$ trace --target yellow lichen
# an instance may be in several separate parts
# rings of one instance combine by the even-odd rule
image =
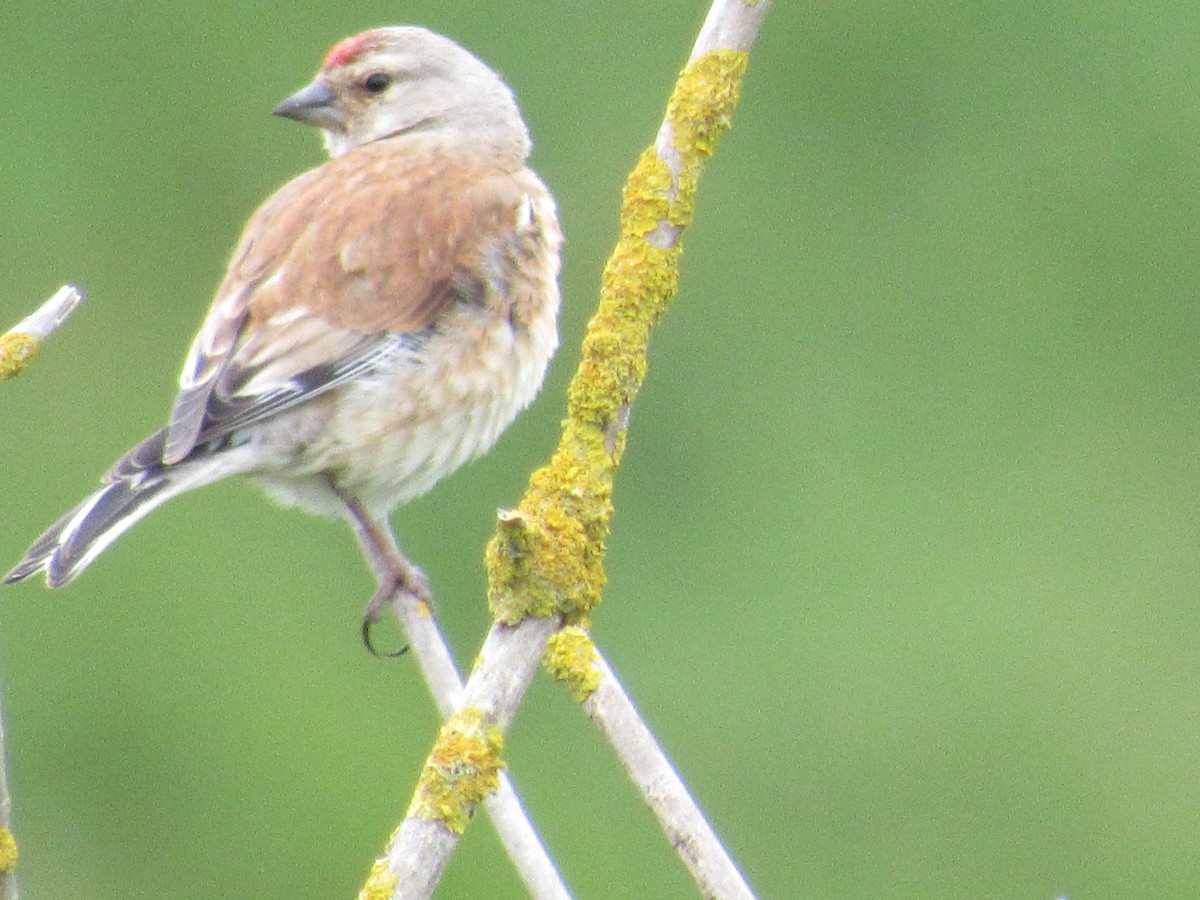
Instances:
[[[512,626],[528,616],[563,615],[568,622],[584,621],[600,599],[605,580],[603,561],[612,512],[611,496],[614,474],[624,448],[628,412],[647,373],[647,349],[651,328],[667,308],[677,289],[680,249],[677,230],[691,223],[699,172],[730,120],[749,57],[742,51],[712,51],[691,62],[680,75],[667,110],[680,167],[676,174],[652,147],[643,152],[623,190],[620,237],[603,273],[599,306],[587,329],[581,361],[568,390],[568,413],[558,447],[549,464],[535,472],[518,507],[500,513],[497,531],[486,551],[490,607],[497,620]],[[667,225],[666,240],[659,231]]]
[[[668,105],[667,117],[672,126],[674,147],[686,159],[693,156],[710,157],[714,151],[719,137],[728,128],[740,94],[740,86],[748,66],[749,56],[745,51],[715,50],[703,54],[688,64],[680,76]]]
[[[740,94],[741,81],[747,69],[749,58],[746,52],[732,50],[713,50],[690,62],[680,76],[668,105],[667,118],[671,125],[673,146],[679,154],[681,163],[676,197],[668,216],[671,224],[685,228],[691,223],[694,213],[694,198],[702,166],[715,150],[719,138],[729,126]]]
[[[0,336],[0,381],[16,376],[28,366],[36,354],[41,342],[34,336],[21,332],[8,332]]]
[[[557,612],[570,616],[586,613],[599,599],[604,577],[602,568],[595,565],[594,540],[578,517],[552,503],[545,502],[546,494],[541,493],[527,498],[520,509],[501,512],[499,529],[487,548],[487,563],[494,576],[489,588],[489,599],[495,619],[512,626],[528,616],[548,616]],[[552,477],[555,473],[553,467],[546,467],[545,476]],[[526,507],[534,509],[532,516],[525,512]]]
[[[390,869],[385,858],[381,858],[376,860],[366,881],[358,894],[358,900],[389,900],[393,895],[398,884],[398,877]]]
[[[621,235],[643,237],[655,229],[668,213],[672,183],[670,168],[658,157],[653,146],[644,151],[627,179],[623,189],[620,225]]]
[[[548,641],[543,660],[544,666],[551,676],[564,683],[577,701],[582,702],[598,688],[600,681],[600,673],[596,666],[598,656],[594,645],[584,628],[569,626],[555,633]]]
[[[502,730],[481,710],[469,706],[456,713],[443,726],[423,771],[409,809],[408,815],[440,822],[457,835],[465,830],[476,805],[497,788],[504,763],[500,758],[504,741]]]
[[[14,871],[18,858],[18,847],[15,837],[10,828],[0,825],[0,873],[10,873]]]

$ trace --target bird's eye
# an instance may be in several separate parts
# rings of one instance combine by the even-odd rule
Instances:
[[[367,76],[362,85],[368,93],[377,94],[384,92],[391,85],[391,77],[385,73],[381,72],[376,72]]]

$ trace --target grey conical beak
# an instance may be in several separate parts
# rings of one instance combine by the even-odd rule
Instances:
[[[276,115],[292,119],[328,131],[343,131],[345,126],[344,114],[337,104],[337,95],[323,82],[317,80],[288,97],[272,111]]]

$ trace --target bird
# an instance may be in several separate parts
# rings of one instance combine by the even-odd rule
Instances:
[[[167,425],[122,455],[104,477],[100,488],[44,532],[3,580],[8,585],[43,573],[50,588],[71,582],[129,528],[170,498],[229,477],[248,476],[280,503],[349,522],[378,582],[362,620],[362,638],[373,653],[369,632],[384,602],[400,589],[428,601],[428,579],[401,552],[389,525],[388,514],[487,450],[539,391],[558,342],[560,249],[563,239],[553,195],[526,163],[533,144],[512,91],[496,71],[451,39],[419,26],[373,28],[338,42],[327,52],[313,81],[278,104],[273,113],[319,129],[329,159],[277,189],[249,218],[209,310],[185,358]]]

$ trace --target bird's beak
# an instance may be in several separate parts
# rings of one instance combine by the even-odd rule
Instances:
[[[272,110],[275,115],[292,119],[324,130],[340,132],[345,130],[345,116],[337,104],[337,96],[334,91],[318,79],[289,97]]]

